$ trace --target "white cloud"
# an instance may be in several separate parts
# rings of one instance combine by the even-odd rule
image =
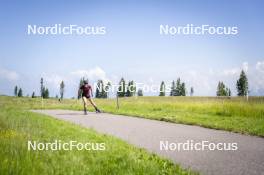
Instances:
[[[5,79],[9,81],[15,81],[19,79],[19,77],[18,73],[17,73],[14,71],[9,70],[1,68],[0,69],[0,77],[1,79]]]
[[[82,77],[88,78],[89,80],[94,81],[100,79],[104,81],[105,82],[111,81],[107,78],[105,71],[99,67],[97,67],[87,70],[79,70],[71,72],[71,75],[77,76],[81,78]]]
[[[44,81],[49,85],[53,86],[55,88],[59,88],[59,86],[62,80],[65,81],[65,77],[64,79],[62,76],[55,74],[46,74],[44,73],[42,77],[43,77]]]
[[[230,82],[228,83],[233,86],[233,90],[235,91],[235,83],[239,76],[242,69],[246,72],[248,78],[249,84],[250,95],[263,95],[264,89],[264,61],[260,61],[256,63],[255,67],[253,66],[248,66],[250,65],[246,62],[242,63],[242,66],[224,70],[223,73],[224,76],[220,76],[218,77],[222,79],[222,81]]]
[[[248,72],[248,69],[249,67],[247,62],[243,62],[242,67],[242,69],[246,72]]]
[[[247,62],[243,62],[241,67],[237,67],[229,69],[223,70],[223,74],[226,76],[238,76],[241,72],[241,70],[245,70],[243,71],[248,72],[249,66]]]
[[[246,72],[248,78],[250,94],[253,95],[263,95],[264,89],[264,61],[258,61],[254,66],[250,65],[246,62],[244,62],[239,66],[227,69],[220,70],[214,69],[216,70],[209,69],[208,71],[202,70],[199,71],[195,70],[188,71],[183,73],[181,76],[186,82],[188,87],[189,86],[194,86],[195,91],[195,95],[214,95],[218,81],[223,81],[231,90],[233,95],[236,95],[236,82],[239,77],[240,74],[242,69]]]
[[[111,75],[110,78],[111,76],[110,80],[111,78],[111,83],[119,83],[120,79],[120,77],[116,75]]]
[[[188,88],[193,87],[195,92],[195,95],[214,95],[214,92],[216,81],[211,78],[215,76],[215,71],[211,69],[210,69],[207,71],[206,71],[189,70],[186,74],[184,72],[181,76],[181,77],[184,82],[186,82],[187,88],[188,86],[187,91],[189,92],[190,89]]]
[[[99,67],[94,67],[96,68],[85,70],[78,70],[64,74],[50,73],[42,73],[41,77],[44,79],[44,85],[49,89],[52,96],[54,96],[59,93],[59,89],[61,81],[64,81],[66,88],[65,94],[66,96],[71,97],[75,95],[79,85],[79,81],[81,77],[84,77],[89,79],[90,83],[94,83],[95,82],[99,79],[101,79],[105,82],[108,82],[109,80],[106,75],[105,71],[104,71]]]
[[[257,62],[256,66],[256,70],[264,73],[264,61],[260,62]]]
[[[223,71],[224,75],[229,76],[238,75],[240,73],[241,69],[237,68],[233,68],[231,69],[227,69]]]
[[[53,96],[54,96],[59,94],[60,84],[63,80],[64,81],[65,87],[65,96],[70,97],[71,97],[75,95],[74,93],[78,87],[78,82],[77,78],[75,81],[72,76],[66,75],[62,75],[55,73],[42,73],[41,77],[44,79],[44,86],[49,89],[50,95]]]
[[[198,73],[196,72],[198,71],[192,70],[191,70],[187,73],[194,77],[196,77]],[[210,74],[211,72],[213,70],[210,70]]]
[[[154,81],[153,77],[149,77],[148,80],[149,83],[152,84],[154,83]]]
[[[249,75],[249,83],[250,91],[252,95],[264,95],[263,92],[264,94],[264,61],[260,61],[256,63],[254,71],[251,71]]]

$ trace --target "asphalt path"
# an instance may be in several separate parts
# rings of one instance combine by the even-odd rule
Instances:
[[[33,110],[36,112],[46,114],[55,118],[71,122],[85,127],[92,128],[98,132],[114,136],[138,147],[144,148],[150,152],[156,153],[159,156],[167,158],[184,167],[200,172],[201,174],[216,175],[239,175],[243,174],[248,175],[264,175],[264,138],[250,136],[224,131],[204,128],[197,126],[184,125],[133,117],[116,115],[104,113],[88,113],[88,115],[83,115],[83,112],[79,111],[61,110]],[[203,144],[205,150],[201,150]],[[216,149],[218,145],[219,150]],[[196,145],[196,151],[194,145]]]

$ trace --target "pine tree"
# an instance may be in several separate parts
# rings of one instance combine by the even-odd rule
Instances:
[[[18,86],[15,86],[14,91],[14,96],[18,96]]]
[[[49,99],[49,92],[48,88],[45,88],[44,86],[44,94],[43,98],[47,99],[48,97]]]
[[[98,98],[107,98],[107,92],[105,90],[104,84],[102,80],[98,80],[96,89],[96,93],[95,97]]]
[[[190,92],[190,96],[193,96],[194,92],[193,86],[192,88],[191,86]]]
[[[159,96],[165,96],[165,85],[164,81],[162,81],[160,87],[160,91]]]
[[[109,81],[106,85],[105,89],[107,97],[105,98],[109,98],[109,93],[111,85],[111,83]]]
[[[230,96],[231,94],[231,90],[227,87],[226,86],[223,82],[219,81],[217,88],[217,90],[216,95],[219,96]]]
[[[100,95],[101,86],[100,80],[98,80],[97,83],[96,89],[95,98],[101,98],[101,95],[100,97],[101,94]]]
[[[228,96],[231,96],[232,94],[230,89],[228,89]]]
[[[64,96],[64,94],[65,88],[64,90],[65,86],[64,82],[63,80],[60,84],[60,99],[62,100]]]
[[[40,83],[40,94],[42,98],[49,98],[49,91],[44,85],[44,80],[45,79],[41,78]]]
[[[183,82],[180,87],[180,96],[186,96],[186,92],[185,83]]]
[[[180,78],[178,78],[175,85],[175,81],[172,82],[172,83],[170,95],[171,96],[186,96],[186,89],[184,81],[182,84]]]
[[[133,80],[131,81],[129,81],[128,84],[127,89],[125,95],[126,97],[130,97],[135,95],[136,89],[135,85]]]
[[[143,92],[142,89],[139,89],[137,93],[138,96],[143,96]]]
[[[101,79],[102,92],[101,93],[101,98],[107,98],[107,94],[104,83]]]
[[[43,99],[45,94],[44,82],[43,78],[41,78],[40,83],[40,95]]]
[[[35,93],[34,90],[31,96],[33,98],[37,97],[35,95]]]
[[[63,100],[64,97],[65,87],[64,81],[61,81],[60,86],[60,100]]]
[[[246,75],[244,71],[245,70],[242,70],[240,75],[239,80],[238,78],[236,85],[238,94],[237,92],[238,97],[239,96],[247,96],[248,94],[248,80]]]
[[[18,93],[17,97],[18,96],[19,97],[23,97],[23,92],[21,88],[19,88]]]
[[[135,97],[136,92],[136,88],[137,90],[135,82],[132,80],[131,85],[132,83],[132,93],[131,91],[133,97],[134,95]]]
[[[223,96],[223,89],[225,88],[223,82],[220,82],[219,80],[217,88],[217,93],[216,91],[217,96]]]
[[[227,86],[225,89],[225,96],[229,96],[229,88]]]
[[[182,86],[180,78],[178,78],[176,82],[176,85],[175,96],[181,96],[182,90]]]
[[[118,97],[124,97],[126,93],[126,87],[124,78],[120,78],[122,79],[120,80],[117,94],[118,94]]]
[[[126,97],[130,97],[131,95],[131,88],[130,90],[131,86],[131,81],[128,81],[127,89],[126,90],[125,95]]]
[[[174,80],[172,83],[170,94],[170,96],[176,96],[176,85]]]

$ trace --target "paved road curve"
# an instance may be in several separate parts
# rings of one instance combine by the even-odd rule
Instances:
[[[37,112],[49,115],[56,118],[72,122],[86,127],[93,128],[98,132],[113,135],[139,147],[144,148],[159,155],[170,159],[176,163],[180,164],[184,167],[188,167],[201,173],[201,174],[230,175],[228,174],[237,175],[243,174],[248,175],[259,175],[264,174],[264,139],[256,137],[232,133],[223,131],[208,129],[196,126],[191,126],[164,122],[139,118],[133,117],[121,116],[102,113],[102,114],[89,113],[86,117],[80,111],[58,110],[38,110]],[[167,141],[170,143],[184,143],[189,140],[193,140],[195,143],[205,141],[216,143],[237,143],[238,150],[234,151],[176,151],[168,151],[160,150],[160,141]]]

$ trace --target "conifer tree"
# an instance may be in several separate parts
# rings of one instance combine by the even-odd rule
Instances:
[[[192,87],[191,86],[190,92],[190,96],[193,96],[194,92],[194,88]]]
[[[37,97],[35,95],[35,93],[34,90],[31,96],[33,98]]]
[[[159,96],[165,96],[165,85],[164,81],[162,81],[160,87],[160,91]]]
[[[104,84],[102,80],[98,80],[96,90],[96,96],[95,94],[96,98],[107,98],[107,94],[105,90]]]
[[[143,96],[143,90],[141,89],[139,89],[137,93],[138,96]]]
[[[43,98],[48,99],[49,97],[49,92],[48,88],[45,88],[44,86],[44,94]]]
[[[118,93],[118,97],[124,97],[126,93],[126,86],[124,78],[121,78],[121,81],[120,79],[117,95]]]
[[[131,81],[129,81],[127,87],[127,89],[125,95],[126,97],[130,97],[135,95],[136,88],[133,80]]]
[[[107,97],[105,98],[109,98],[109,92],[110,94],[109,90],[110,92],[111,83],[109,82],[107,83],[105,88]]]
[[[186,90],[185,83],[183,82],[180,87],[180,96],[186,96]]]
[[[18,93],[17,97],[18,96],[19,97],[23,97],[23,92],[21,88],[19,88]]]
[[[175,96],[176,94],[176,85],[174,80],[173,80],[170,93],[170,96]]]
[[[180,78],[178,78],[176,82],[176,85],[175,96],[181,96],[182,90],[182,86]]]
[[[14,96],[18,96],[18,86],[15,86],[14,91]]]
[[[64,90],[65,86],[64,82],[63,80],[60,84],[60,99],[62,100],[64,96],[64,94],[65,88]]]
[[[226,86],[223,82],[219,81],[217,88],[217,90],[216,95],[219,96],[231,96],[231,90],[227,87]]]
[[[40,83],[40,95],[43,99],[44,98],[45,92],[44,82],[43,78],[41,78]]]
[[[236,85],[237,89],[237,95],[240,96],[247,96],[248,94],[248,80],[246,75],[244,71],[243,69],[240,74],[239,80],[238,78]]]

